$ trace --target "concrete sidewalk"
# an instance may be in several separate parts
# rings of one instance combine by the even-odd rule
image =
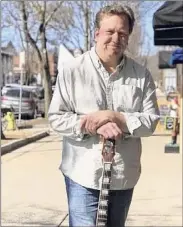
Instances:
[[[1,222],[2,226],[68,226],[67,210],[67,206],[65,190],[63,178],[58,168],[61,160],[61,153],[60,149],[62,145],[58,136],[52,133],[50,136],[18,149],[1,157],[2,165],[2,207],[2,211]],[[127,226],[182,226],[182,154],[164,154],[164,145],[170,141],[170,138],[166,136],[164,137],[153,136],[153,137],[143,139],[142,174],[140,179],[136,187],[127,223]]]
[[[1,208],[2,212],[1,217],[2,226],[58,226],[67,213],[67,209],[65,189],[62,175],[58,169],[61,158],[61,152],[60,150],[61,146],[60,137],[53,135],[51,135],[14,151],[1,157],[2,163],[2,197]]]
[[[182,154],[170,154],[164,153],[164,145],[170,142],[170,137],[158,137],[154,136],[152,137],[143,139],[142,170],[142,174],[140,179],[136,187],[132,204],[129,215],[128,225],[131,226],[182,226]]]

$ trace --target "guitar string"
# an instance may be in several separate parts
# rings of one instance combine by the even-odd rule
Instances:
[[[103,220],[103,216],[104,216],[102,212],[103,212],[103,206],[101,202],[103,200],[102,189],[100,193],[101,193],[99,204],[99,222],[101,218],[101,220]],[[104,167],[103,172],[102,181],[102,185],[101,189],[104,188],[104,184],[105,172],[105,164],[104,162],[103,166],[104,164],[103,169]]]
[[[112,172],[111,174],[112,168],[112,162],[111,162],[109,167],[110,168],[106,170],[105,165],[104,163],[104,167],[103,173],[102,184],[102,189],[107,189],[107,195],[106,197],[106,193],[104,197],[103,192],[101,189],[101,195],[98,196],[100,196],[100,200],[107,201],[107,209],[109,205],[109,200],[110,192],[109,194],[110,188],[111,178]],[[103,205],[99,204],[99,210],[101,209],[103,212],[99,213],[99,217],[103,217],[102,218],[103,221],[106,217],[105,213],[104,215],[104,209],[106,212],[108,217],[108,208],[107,210],[105,204]],[[106,179],[107,177],[107,182],[108,183],[104,182],[104,178]],[[111,149],[115,149],[115,145],[113,142],[113,148]],[[107,224],[107,220],[105,220],[105,224]],[[99,219],[100,221],[100,218]]]
[[[103,179],[102,185],[102,188],[106,190],[107,190],[107,196],[102,194],[102,191],[101,194],[101,201],[105,201],[103,200],[107,201],[107,208],[108,208],[109,198],[110,183],[111,181],[111,172],[112,162],[109,167],[109,171],[107,168],[107,171],[104,164],[104,173],[103,178],[104,180],[104,178],[108,180],[106,184]],[[100,218],[101,216],[103,221],[104,220],[106,216],[104,213],[103,214],[104,210],[106,212],[108,212],[108,209],[107,210],[105,205],[100,205],[99,209],[101,209],[103,211],[102,213],[101,211]],[[107,222],[107,220],[104,221]]]
[[[106,181],[105,183],[106,175],[106,165],[104,162],[104,168],[103,181],[103,187],[106,191],[107,186],[106,188]],[[102,218],[104,221],[105,217],[104,219],[105,216],[103,212],[105,211],[103,204],[101,207],[102,211]],[[104,199],[103,195],[101,196],[103,201],[104,201]],[[105,147],[104,149],[106,149]]]
[[[105,191],[101,190],[101,194],[100,201],[101,199],[99,206],[100,213],[99,214],[100,216],[99,221],[101,218],[101,221],[104,220],[104,213],[103,215],[104,210],[104,206],[102,205],[104,200],[103,192]],[[106,188],[105,181],[106,173],[105,162],[104,164],[103,174],[102,183],[102,187],[100,188],[105,189]]]
[[[110,166],[106,165],[104,165],[104,176],[105,180],[104,185],[105,193],[107,190],[107,194],[106,196],[106,192],[104,196],[101,196],[103,201],[104,207],[102,204],[102,209],[103,211],[102,216],[105,223],[106,225],[107,223],[107,221],[105,213],[106,213],[108,217],[108,211],[107,207],[108,209],[109,197],[110,181],[110,170],[111,164]],[[105,205],[104,201],[108,203]]]
[[[107,207],[105,207],[106,214],[107,212],[107,217],[108,215],[108,210],[109,209],[106,209],[109,205],[109,193],[110,189],[111,177],[111,171],[110,173],[111,169],[111,163],[108,167],[108,168],[105,175],[106,175],[107,181],[106,187],[105,187],[107,190],[107,197],[106,195],[105,199],[107,202]],[[105,221],[107,224],[107,219]]]

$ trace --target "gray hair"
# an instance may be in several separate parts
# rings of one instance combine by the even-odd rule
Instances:
[[[102,19],[105,15],[119,15],[117,16],[126,15],[128,17],[129,23],[129,31],[130,35],[132,33],[135,21],[134,13],[132,9],[131,8],[127,6],[123,6],[119,4],[113,3],[115,4],[105,6],[102,8],[100,10],[96,15],[95,22],[95,28],[100,28],[100,23]]]

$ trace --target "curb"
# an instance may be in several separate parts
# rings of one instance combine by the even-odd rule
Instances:
[[[16,149],[33,142],[35,141],[43,138],[50,135],[48,131],[43,131],[45,132],[38,133],[34,135],[27,138],[18,140],[11,143],[7,144],[1,146],[1,156],[10,152]]]

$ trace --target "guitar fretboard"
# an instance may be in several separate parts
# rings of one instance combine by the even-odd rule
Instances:
[[[99,227],[106,227],[107,225],[108,206],[109,200],[109,194],[111,179],[111,172],[112,162],[104,162],[103,165],[103,171],[102,182],[99,199],[98,211],[97,215],[97,219],[96,226]]]

